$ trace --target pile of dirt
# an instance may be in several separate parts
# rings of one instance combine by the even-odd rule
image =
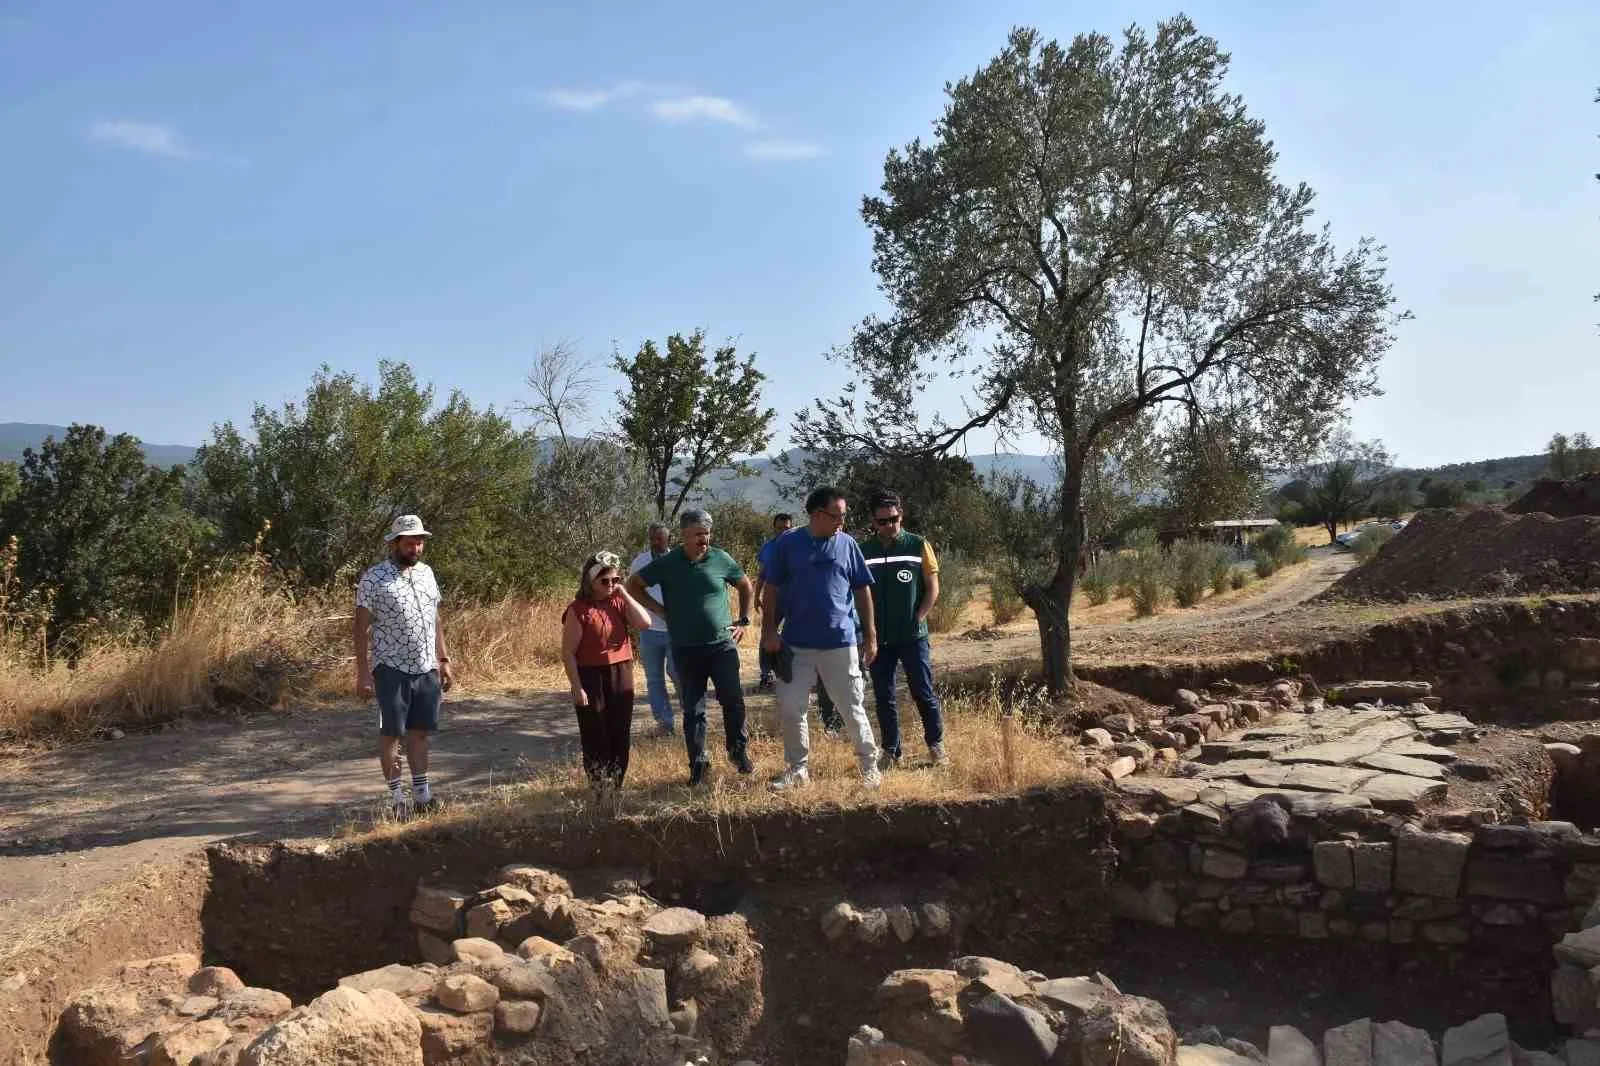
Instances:
[[[1543,479],[1536,481],[1533,488],[1505,508],[1508,513],[1517,514],[1543,513],[1559,518],[1582,516],[1600,516],[1600,473],[1592,473],[1569,479]]]
[[[1370,562],[1346,574],[1324,595],[1332,599],[1373,601],[1600,591],[1600,517],[1556,518],[1540,513],[1514,515],[1492,510],[1456,511],[1423,511]]]

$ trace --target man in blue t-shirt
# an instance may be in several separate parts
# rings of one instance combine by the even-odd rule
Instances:
[[[861,661],[869,665],[875,656],[876,636],[871,589],[873,579],[859,545],[842,531],[847,510],[844,493],[831,485],[815,489],[806,500],[808,526],[786,533],[775,542],[764,572],[763,647],[771,656],[792,656],[789,680],[778,677],[777,702],[783,731],[787,769],[771,785],[777,791],[809,784],[809,742],[806,712],[810,689],[819,681],[843,705],[846,729],[854,745],[865,785],[875,789],[883,780],[877,766],[878,748],[865,711]],[[858,656],[857,624],[862,648]],[[850,616],[853,601],[857,617]],[[782,599],[781,634],[779,608]]]
[[[772,536],[760,546],[756,557],[757,567],[757,578],[755,584],[755,603],[758,610],[763,610],[764,574],[773,550],[779,538],[793,527],[792,516],[786,512],[773,515]],[[767,689],[773,687],[773,676],[771,656],[762,648],[758,653],[760,673],[758,683],[758,688]],[[781,623],[781,602],[778,619]]]

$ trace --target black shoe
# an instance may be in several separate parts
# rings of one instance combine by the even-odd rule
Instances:
[[[707,774],[709,767],[709,763],[696,763],[691,764],[689,785],[692,787],[698,787],[706,783]]]
[[[741,753],[732,757],[731,761],[739,774],[744,775],[752,774],[754,770],[753,764],[746,753]]]

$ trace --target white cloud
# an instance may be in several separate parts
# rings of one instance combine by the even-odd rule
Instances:
[[[747,142],[741,150],[747,158],[760,162],[788,162],[808,160],[820,157],[826,154],[826,150],[820,145],[813,142],[801,140],[770,139]]]
[[[161,124],[124,120],[96,122],[88,130],[89,137],[97,141],[150,155],[174,158],[189,158],[195,154],[177,132]]]
[[[544,102],[559,109],[582,112],[594,111],[615,102],[647,91],[648,86],[636,81],[622,81],[608,87],[596,89],[572,88],[554,88],[543,91],[539,96]]]
[[[705,95],[668,96],[652,101],[649,107],[650,113],[659,120],[674,123],[704,120],[749,128],[758,124],[753,114],[733,101],[723,97]]]

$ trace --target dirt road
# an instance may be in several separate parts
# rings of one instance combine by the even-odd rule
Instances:
[[[170,858],[222,838],[326,834],[345,822],[369,817],[381,807],[381,779],[376,766],[373,712],[364,706],[342,706],[183,724],[166,731],[70,746],[0,765],[0,946],[17,930],[103,885],[122,880],[142,863]],[[1169,613],[1147,620],[1110,624],[1087,621],[1075,629],[1076,653],[1086,661],[1199,655],[1218,645],[1235,647],[1305,628],[1297,610],[1292,621],[1282,613],[1321,592],[1351,565],[1349,554],[1322,553],[1237,602]],[[451,699],[430,774],[447,799],[525,775],[529,767],[553,758],[569,758],[576,748],[575,722],[564,697],[543,694],[523,699]],[[941,670],[1037,657],[1037,639],[1029,622],[1016,623],[997,640],[940,640],[936,654]],[[641,701],[635,728],[645,730],[650,718]],[[755,656],[745,655],[752,682]]]

